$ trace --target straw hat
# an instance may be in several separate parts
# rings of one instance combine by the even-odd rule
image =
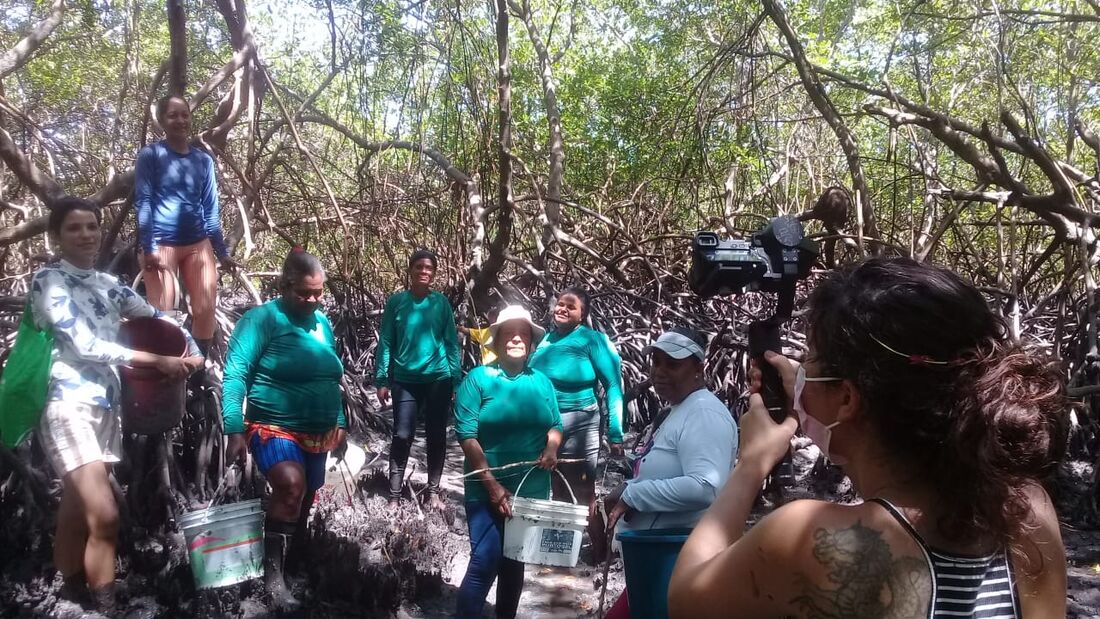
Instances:
[[[531,346],[532,350],[545,333],[545,329],[534,322],[529,311],[520,305],[508,305],[500,311],[496,320],[489,326],[490,338],[485,345],[490,348],[495,348],[495,342],[497,334],[501,325],[507,322],[515,320],[520,320],[525,322],[531,327]]]

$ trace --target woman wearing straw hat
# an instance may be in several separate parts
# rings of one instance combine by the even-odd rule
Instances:
[[[555,466],[562,437],[562,424],[553,386],[547,377],[528,367],[528,356],[545,331],[532,321],[530,313],[519,305],[510,305],[501,310],[495,322],[490,325],[491,345],[498,357],[495,363],[473,368],[460,386],[456,397],[455,430],[465,455],[464,469],[467,473],[476,472],[465,480],[465,506],[471,541],[471,559],[457,597],[457,618],[480,618],[489,589],[498,577],[496,617],[515,617],[524,580],[524,564],[504,557],[502,551],[504,520],[511,517],[510,500],[513,494],[531,498],[548,499],[550,491],[550,470]],[[520,488],[516,488],[526,471],[522,466],[494,473],[492,469],[522,462],[536,462],[540,470],[532,472]]]
[[[658,396],[672,407],[666,415],[657,421],[652,435],[634,461],[634,476],[617,495],[608,518],[609,531],[619,524],[621,530],[646,530],[691,528],[699,521],[728,478],[736,456],[738,444],[737,428],[727,407],[706,388],[703,376],[706,340],[701,334],[691,329],[678,327],[664,333],[643,351],[651,355],[650,376]],[[627,619],[630,615],[626,591],[607,614],[608,619]]]

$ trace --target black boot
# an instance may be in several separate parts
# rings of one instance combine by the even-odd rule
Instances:
[[[389,498],[389,502],[391,506],[398,504],[402,498],[405,467],[397,464],[395,460],[391,458],[389,466],[389,483],[390,489]]]
[[[602,517],[597,510],[590,517],[587,527],[592,553],[592,565],[601,565],[607,560],[609,548],[609,537]]]
[[[265,520],[264,549],[264,577],[265,587],[275,607],[282,610],[290,610],[300,607],[300,602],[293,595],[286,583],[284,575],[286,556],[295,528],[295,523],[276,521],[269,518]]]
[[[59,592],[59,597],[83,606],[87,606],[91,604],[91,599],[84,572],[82,570],[68,576],[63,576],[63,584]]]
[[[286,572],[298,576],[306,574],[308,567],[308,552],[310,537],[308,524],[314,493],[307,493],[303,500],[299,518],[295,526],[295,530],[287,553],[286,564]]]

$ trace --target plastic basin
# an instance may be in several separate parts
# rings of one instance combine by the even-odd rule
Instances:
[[[618,533],[617,538],[621,544],[627,592],[631,619],[666,619],[668,615],[668,585],[679,553],[691,532],[687,527],[674,529],[626,530]]]

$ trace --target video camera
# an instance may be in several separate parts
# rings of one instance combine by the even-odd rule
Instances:
[[[697,232],[692,245],[692,264],[687,278],[691,289],[702,298],[753,290],[781,294],[786,287],[793,293],[795,280],[806,278],[819,252],[817,243],[805,238],[801,222],[793,216],[785,215],[773,218],[766,227],[752,235],[749,240],[730,239],[722,242],[714,232]]]
[[[771,219],[766,227],[752,235],[749,240],[732,239],[722,242],[714,232],[697,232],[692,244],[692,262],[688,277],[690,288],[702,298],[754,290],[778,294],[777,304],[772,317],[750,323],[748,331],[748,348],[762,374],[762,398],[776,422],[781,422],[787,414],[781,378],[775,368],[763,359],[766,350],[781,353],[780,328],[792,316],[797,280],[806,278],[819,252],[818,245],[805,237],[802,224],[795,216],[783,215]],[[776,493],[793,482],[793,465],[789,452],[769,477],[768,488]]]

